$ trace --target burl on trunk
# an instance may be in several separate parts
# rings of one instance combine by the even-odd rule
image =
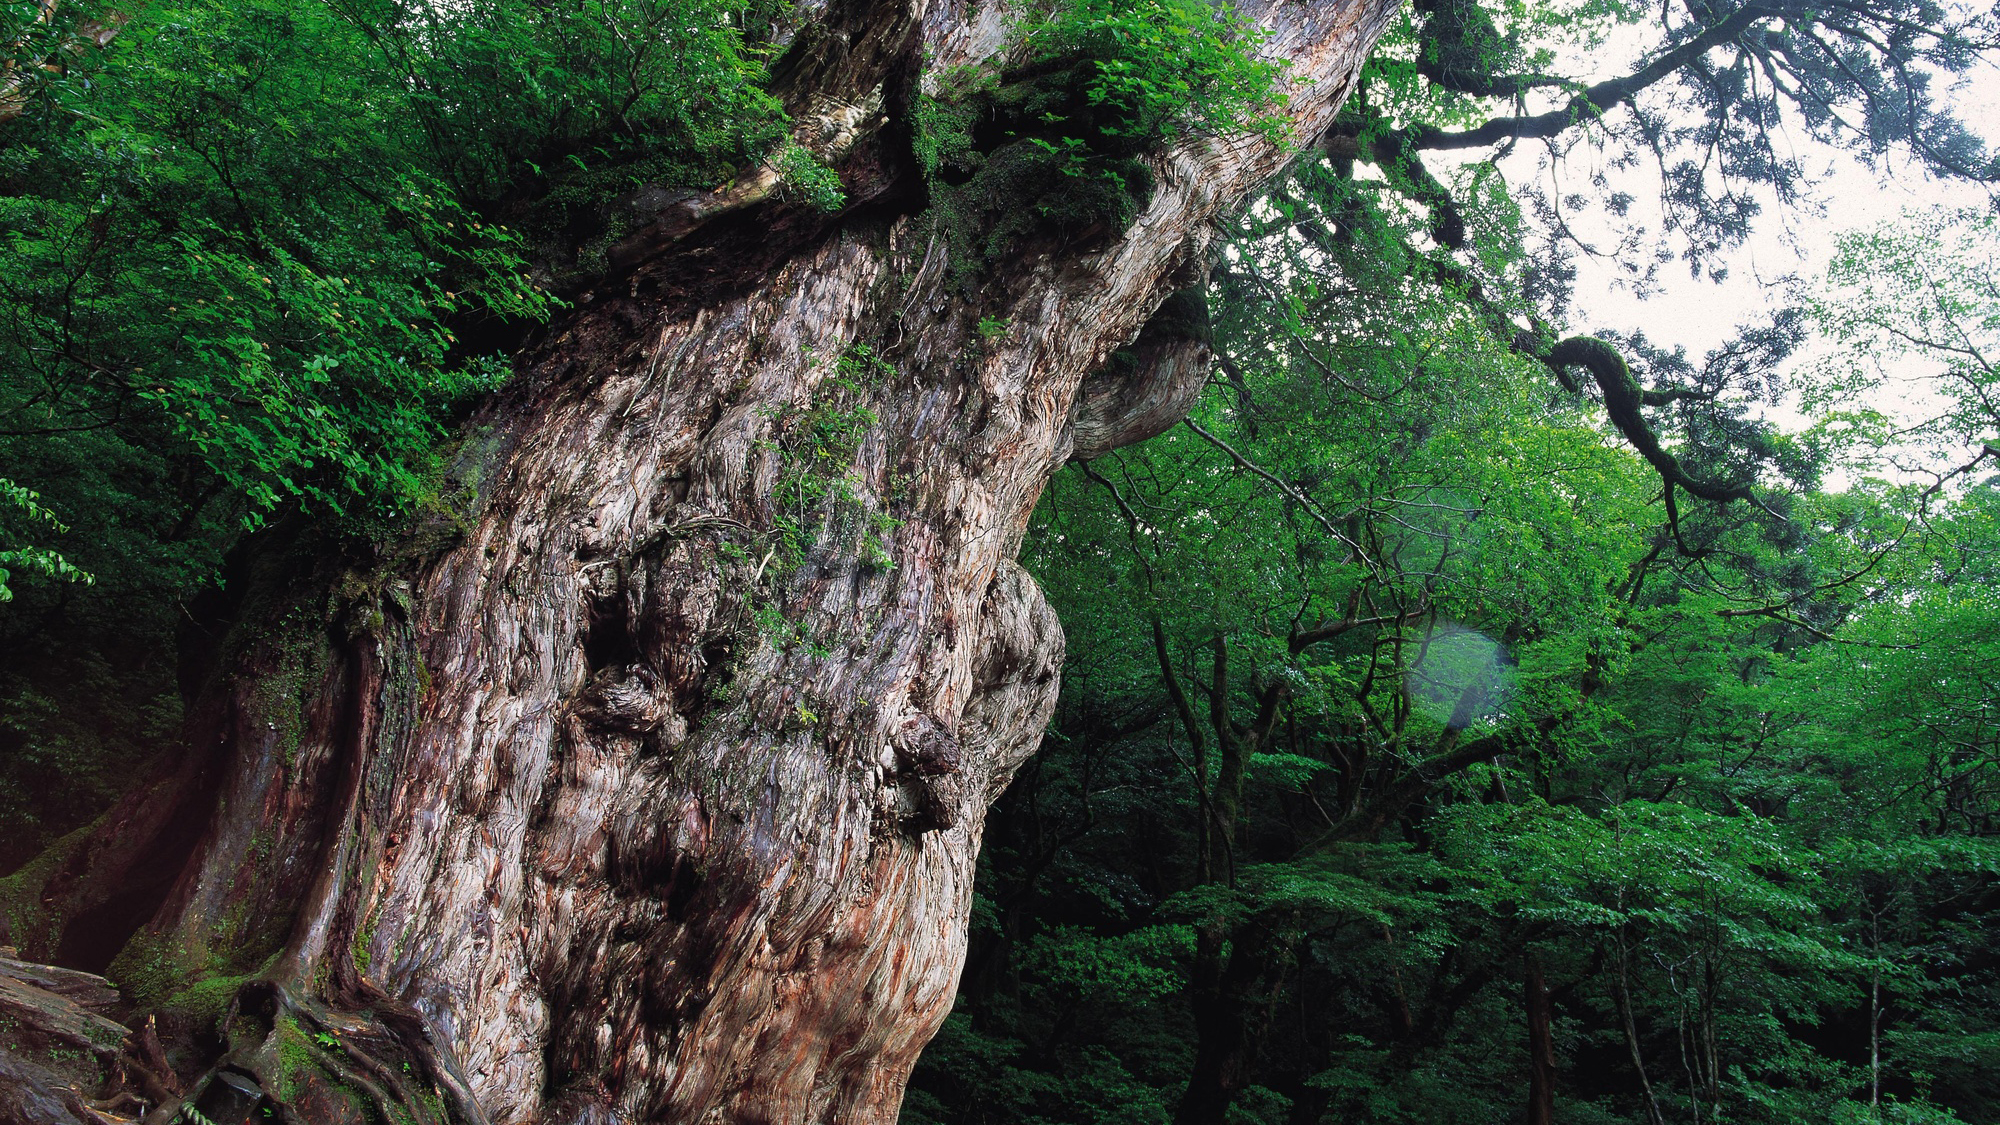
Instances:
[[[654,222],[614,251],[609,275],[521,359],[518,377],[461,435],[447,514],[370,560],[268,561],[241,606],[176,766],[34,871],[45,933],[28,935],[25,954],[102,967],[181,1035],[180,1082],[232,1082],[296,1118],[544,1122],[891,1122],[916,1055],[949,1011],[960,963],[983,812],[1040,737],[1057,689],[1063,635],[1033,581],[1013,562],[1025,523],[1052,470],[1158,432],[1183,414],[1206,375],[1200,341],[1151,333],[1136,364],[1103,367],[1172,292],[1200,283],[1209,221],[1283,166],[1290,147],[1256,135],[1184,140],[1145,158],[1157,182],[1128,230],[1026,236],[968,283],[925,218],[905,110],[926,81],[1007,48],[1008,16],[996,6],[833,0],[799,29],[778,81],[801,135],[842,173],[850,204],[821,217],[756,175],[715,196],[662,198]],[[1270,34],[1257,49],[1286,63],[1292,145],[1327,128],[1390,9],[1385,0],[1256,0],[1242,11]]]

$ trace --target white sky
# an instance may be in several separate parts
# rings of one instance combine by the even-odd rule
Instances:
[[[1795,135],[1802,164],[1816,176],[1810,204],[1784,209],[1768,197],[1746,245],[1722,258],[1729,267],[1729,278],[1721,284],[1691,278],[1683,263],[1665,263],[1658,274],[1660,292],[1643,299],[1613,263],[1577,255],[1576,304],[1582,320],[1591,328],[1645,329],[1655,341],[1685,344],[1696,358],[1758,312],[1782,303],[1781,285],[1789,275],[1814,276],[1825,270],[1838,235],[1892,221],[1909,209],[1939,206],[1984,206],[1988,196],[1978,185],[1933,179],[1913,162],[1901,159],[1893,166],[1871,171],[1851,155]],[[1963,119],[1977,132],[1985,122],[2000,124],[2000,69],[1988,67],[1968,84],[1959,103]],[[1643,169],[1620,173],[1638,201],[1633,209],[1652,231],[1660,228],[1656,182]],[[1502,166],[1511,182],[1554,182],[1539,167],[1544,149],[1522,149]],[[1580,148],[1571,154],[1566,176],[1572,188],[1589,194],[1587,154]]]
[[[1987,192],[1976,185],[1935,180],[1906,157],[1872,170],[1846,151],[1819,144],[1799,130],[1781,132],[1813,180],[1807,204],[1783,209],[1766,193],[1750,237],[1742,247],[1718,258],[1730,271],[1722,284],[1690,277],[1685,261],[1662,263],[1653,292],[1644,296],[1615,262],[1576,254],[1573,327],[1585,331],[1642,331],[1658,346],[1682,346],[1696,363],[1738,328],[1785,304],[1787,279],[1822,275],[1840,235],[1890,222],[1911,209],[1988,205]],[[1546,146],[1536,142],[1523,144],[1499,166],[1511,184],[1540,183],[1551,198],[1565,190],[1591,197],[1601,193],[1589,181],[1605,156],[1583,143],[1567,149],[1560,183],[1545,169]],[[1985,62],[1953,86],[1950,97],[1962,122],[1994,145],[2000,145],[2000,67]],[[1657,170],[1645,167],[1607,172],[1613,185],[1636,198],[1629,216],[1655,234],[1662,228]],[[1914,417],[1932,398],[1923,372],[1914,370],[1888,383],[1866,405],[1892,416]],[[1589,53],[1601,65],[1579,76],[1589,82],[1629,72],[1639,64],[1640,39],[1635,34],[1626,48],[1610,43]],[[1581,216],[1569,216],[1577,233],[1610,251],[1618,244],[1609,228]],[[1808,421],[1789,402],[1767,410],[1768,417],[1791,430]],[[1443,172],[1456,154],[1433,154],[1433,166]],[[1810,344],[1800,360],[1816,353]]]

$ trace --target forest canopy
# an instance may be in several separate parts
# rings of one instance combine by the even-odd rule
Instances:
[[[477,459],[524,367],[685,229],[747,213],[733,238],[785,247],[893,221],[925,232],[912,288],[934,268],[968,311],[1034,254],[1090,253],[1139,224],[1175,153],[1250,138],[1287,146],[1282,173],[1215,223],[1148,323],[1083,383],[1115,384],[1168,354],[1197,357],[1193,395],[1143,443],[1080,451],[1043,490],[1019,551],[1068,635],[1060,699],[1038,749],[989,812],[957,1005],[910,1080],[905,1123],[1317,1123],[2000,1122],[2000,223],[1973,199],[2000,182],[2000,161],[1955,107],[1964,78],[1992,81],[2000,12],[1919,0],[1634,3],[1426,0],[1396,11],[1337,118],[1309,137],[1287,133],[1294,78],[1253,20],[1204,0],[1069,0],[1004,12],[994,60],[883,82],[849,118],[802,94],[825,45],[806,8],[703,0],[179,0],[118,10],[71,0],[16,0],[0,10],[0,840],[0,900],[15,945],[52,924],[36,891],[139,773],[187,753],[183,725],[284,549],[376,567],[445,550],[479,518],[458,467]],[[911,373],[900,320],[819,365],[840,397],[758,407],[795,432],[751,445],[771,459],[768,522],[718,556],[759,582],[814,582],[837,541],[863,543],[858,573],[893,572],[899,521],[855,484],[880,412],[858,402]],[[1742,319],[1725,343],[1694,356],[1674,323],[1597,324],[1577,259],[1606,261],[1641,293],[1724,280],[1760,223],[1822,224],[1821,167],[1847,161],[1953,200],[1856,231]],[[165,988],[149,998],[191,1045],[226,1035],[229,1007]],[[741,644],[832,659],[771,599],[741,628]],[[1013,319],[970,312],[961,368],[1008,341]],[[855,144],[856,122],[879,113],[888,142]],[[821,721],[798,702],[783,729]]]

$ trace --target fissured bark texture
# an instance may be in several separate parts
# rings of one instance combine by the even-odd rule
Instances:
[[[328,1003],[413,1007],[468,1115],[498,1122],[893,1122],[915,1057],[948,1012],[958,976],[984,810],[1036,745],[1056,695],[1063,637],[1039,590],[1013,559],[1047,477],[1081,446],[1091,456],[1155,433],[1183,414],[1202,382],[1201,344],[1169,339],[1138,348],[1142,362],[1093,377],[1170,292],[1199,282],[1210,222],[1283,166],[1291,146],[1256,136],[1191,140],[1149,158],[1158,184],[1135,224],[1113,238],[1027,240],[967,290],[917,209],[905,127],[891,119],[922,79],[1003,49],[1008,18],[998,5],[834,3],[813,15],[780,82],[809,143],[832,155],[854,201],[841,217],[816,218],[753,176],[729,200],[665,198],[656,221],[611,254],[620,267],[525,359],[518,381],[464,433],[448,501],[463,513],[444,546],[333,583],[339,612],[241,644],[193,728],[194,764],[119,809],[58,873],[62,915],[106,919],[136,899],[90,865],[154,881],[159,909],[112,969],[194,974],[221,962]],[[1241,7],[1269,35],[1259,50],[1289,63],[1292,146],[1327,128],[1391,8],[1384,0],[1262,0]],[[169,880],[143,842],[185,834],[190,821],[208,826]],[[275,958],[239,964],[259,933]]]

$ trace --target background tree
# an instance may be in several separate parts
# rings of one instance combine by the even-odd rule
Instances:
[[[1304,162],[1241,222],[1215,268],[1215,376],[1191,427],[1059,477],[1025,557],[1054,591],[1078,655],[1043,756],[996,810],[984,875],[996,916],[977,936],[962,1006],[917,1077],[912,1120],[1486,1121],[1554,1111],[1560,1121],[1990,1119],[1991,1098],[1959,1069],[1986,1051],[1985,1018],[1943,996],[1986,988],[1987,828],[1945,822],[1891,797],[1926,790],[1825,755],[1829,736],[1876,762],[1880,735],[1826,700],[1906,714],[1896,695],[1859,691],[1834,668],[1893,666],[1924,647],[1912,617],[1902,633],[1866,625],[1941,577],[1930,550],[1983,551],[1941,531],[1940,517],[1985,503],[1963,479],[1818,491],[1834,459],[1861,455],[1883,427],[1852,414],[1791,437],[1758,422],[1751,408],[1814,328],[1843,323],[1847,342],[1907,340],[1904,309],[1947,308],[1971,332],[1991,304],[1974,294],[1977,252],[1945,266],[1920,228],[1901,257],[1855,244],[1834,283],[1875,287],[1874,300],[1754,323],[1698,363],[1639,334],[1557,342],[1566,308],[1563,207],[1528,196],[1527,218],[1555,236],[1545,245],[1513,226],[1495,165],[1433,173],[1416,149],[1589,134],[1659,159],[1678,256],[1710,264],[1756,209],[1670,155],[1706,146],[1737,184],[1766,182],[1780,201],[1806,184],[1756,156],[1759,130],[1796,111],[1834,131],[1850,118],[1736,87],[1748,106],[1718,105],[1713,52],[1732,51],[1745,82],[1800,62],[1800,42],[1841,54],[1800,12],[1665,13],[1667,42],[1626,80],[1582,89],[1566,113],[1517,112],[1488,127],[1474,95],[1522,99],[1562,85],[1526,34],[1507,41],[1484,14],[1419,9],[1428,47],[1389,40],[1321,163]],[[1956,1058],[1884,1064],[1889,988],[1955,1029]],[[1512,50],[1513,86],[1475,88],[1442,43],[1478,19],[1487,54]],[[1923,672],[1948,695],[1985,693],[1978,660],[1956,651]],[[1888,279],[1960,277],[1955,303],[1872,280],[1878,258]],[[1579,394],[1588,387],[1638,459],[1607,449]],[[1910,766],[1947,754],[1933,721],[1913,719]],[[1941,942],[1931,971],[1897,960],[1905,942]],[[1958,751],[1961,787],[1991,771],[1979,750]],[[1820,403],[1847,406],[1862,380],[1843,377]],[[1902,98],[1918,121],[1939,112],[1916,91]],[[1879,109],[1881,85],[1841,87]],[[1425,113],[1479,115],[1425,126]]]

